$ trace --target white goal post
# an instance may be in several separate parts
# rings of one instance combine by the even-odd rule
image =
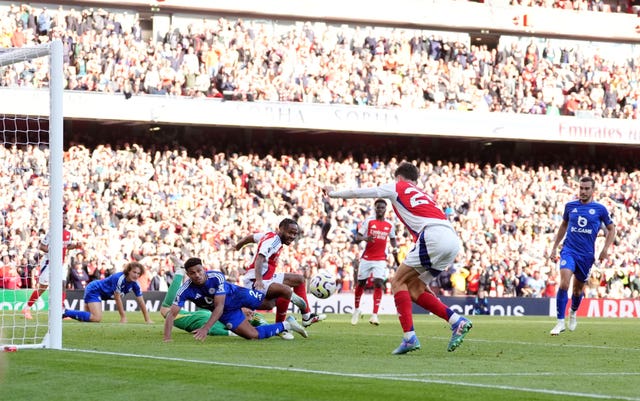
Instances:
[[[63,96],[63,47],[60,39],[48,43],[32,47],[0,49],[0,76],[10,67],[21,71],[20,65],[41,57],[49,57],[48,89],[36,89],[35,96],[48,96],[49,104],[48,115],[32,115],[28,105],[16,105],[23,112],[15,113],[9,107],[10,99],[4,99],[0,104],[0,124],[3,140],[2,151],[7,153],[13,149],[34,146],[48,149],[47,171],[43,172],[44,182],[48,184],[48,211],[42,214],[48,217],[48,227],[45,227],[51,235],[49,244],[50,282],[48,290],[44,295],[49,294],[48,315],[34,317],[36,324],[24,318],[20,313],[26,302],[13,302],[0,298],[0,344],[3,348],[0,352],[6,347],[27,348],[45,348],[62,349],[63,259]],[[1,181],[0,190],[6,193],[13,188],[4,188],[5,181]],[[29,130],[37,131],[33,136],[36,142],[31,142]],[[0,292],[8,294],[14,292],[0,288]],[[26,290],[18,290],[30,294],[32,289]],[[40,121],[44,122],[44,128],[40,128]],[[34,227],[24,227],[26,231]]]

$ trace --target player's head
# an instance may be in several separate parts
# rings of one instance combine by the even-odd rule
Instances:
[[[189,258],[184,264],[184,267],[185,271],[188,271],[191,267],[199,265],[202,265],[202,261],[200,258],[192,257],[193,258]]]
[[[585,176],[580,178],[579,183],[579,198],[582,203],[588,203],[592,201],[595,188],[595,180],[591,177]]]
[[[290,218],[285,218],[280,222],[279,227],[279,231],[278,235],[280,236],[282,243],[286,245],[290,245],[297,237],[299,232],[299,228],[298,223],[294,220]]]
[[[417,167],[413,164],[408,162],[402,162],[396,169],[394,175],[398,180],[398,178],[413,182],[417,182],[419,176],[419,172]]]
[[[197,285],[203,285],[206,281],[206,271],[202,263],[202,259],[193,257],[187,260],[184,265],[184,269],[187,275],[192,282]]]
[[[139,277],[143,275],[145,271],[144,266],[138,262],[129,262],[124,266],[123,271],[125,277],[127,281],[137,281]]]
[[[384,218],[385,213],[387,208],[387,203],[385,199],[379,198],[374,201],[374,206],[376,217],[377,218],[379,219]]]

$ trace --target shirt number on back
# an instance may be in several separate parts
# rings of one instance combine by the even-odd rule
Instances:
[[[433,203],[433,200],[426,194],[416,188],[410,187],[405,190],[405,194],[410,195],[410,203],[411,207],[416,207],[422,205]]]

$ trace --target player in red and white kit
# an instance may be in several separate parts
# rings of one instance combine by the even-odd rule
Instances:
[[[283,245],[290,245],[298,235],[299,229],[297,222],[290,218],[285,218],[279,224],[278,231],[250,234],[243,238],[235,245],[235,249],[239,250],[249,243],[258,243],[258,249],[244,276],[244,286],[266,292],[268,299],[275,291],[282,291],[278,286],[289,286],[294,290],[290,301],[302,310],[302,324],[306,327],[312,324],[325,319],[327,315],[311,313],[306,294],[305,277],[299,274],[276,272],[279,257]],[[276,300],[276,322],[281,322],[285,320],[290,300],[281,297]],[[291,333],[285,332],[281,337],[288,340],[293,339]],[[262,274],[256,274],[257,269]]]
[[[30,309],[39,298],[48,288],[50,280],[50,270],[49,251],[50,235],[46,234],[40,241],[38,249],[44,253],[40,261],[40,270],[37,289],[33,291],[25,307],[22,311],[23,314],[26,319],[32,319],[32,315]],[[63,244],[62,257],[63,262],[66,256],[67,250],[80,248],[80,245],[72,242],[72,236],[70,231],[63,229],[63,236],[62,240]]]
[[[382,297],[384,281],[387,276],[387,239],[391,243],[396,264],[398,266],[397,251],[397,243],[394,224],[385,219],[387,204],[386,199],[378,199],[374,201],[375,217],[369,217],[362,222],[356,234],[356,242],[367,241],[359,262],[357,273],[357,281],[355,289],[354,310],[351,321],[352,325],[356,325],[361,317],[360,301],[365,289],[368,278],[372,275],[374,288],[373,299],[373,310],[369,322],[374,325],[379,325],[379,320],[377,315]]]
[[[411,163],[403,162],[397,168],[394,174],[395,181],[378,187],[353,189],[334,191],[332,187],[325,187],[324,191],[330,198],[382,198],[389,199],[397,216],[411,233],[416,243],[399,267],[391,282],[391,286],[400,323],[404,333],[403,341],[392,353],[401,355],[421,348],[420,344],[414,330],[412,311],[412,301],[450,323],[452,330],[452,335],[448,345],[448,351],[453,351],[460,346],[467,333],[472,327],[471,321],[459,315],[442,303],[430,289],[428,283],[452,264],[460,249],[460,241],[455,231],[443,212],[430,196],[416,186],[419,175],[417,167]]]

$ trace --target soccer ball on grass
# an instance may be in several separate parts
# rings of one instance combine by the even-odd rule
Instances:
[[[312,278],[309,285],[309,292],[313,295],[318,298],[323,299],[327,298],[336,292],[337,288],[336,280],[334,276],[330,273],[326,271],[321,271]]]

